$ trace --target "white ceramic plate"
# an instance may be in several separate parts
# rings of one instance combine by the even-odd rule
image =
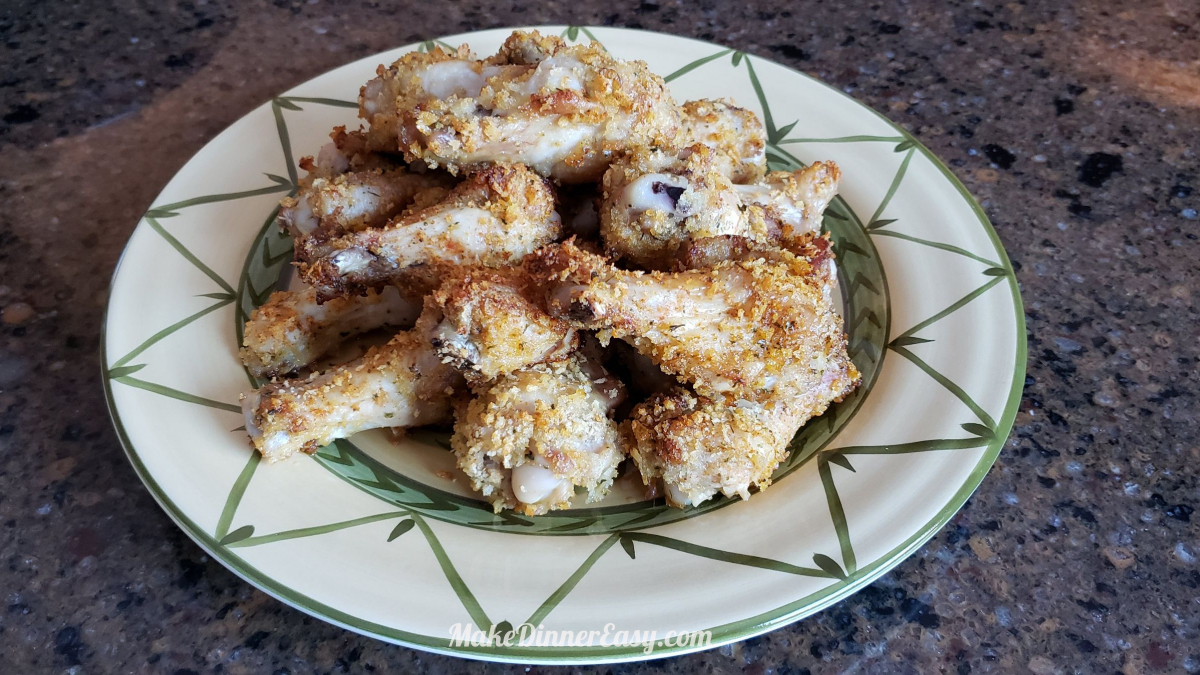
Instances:
[[[454,466],[443,437],[419,433],[398,447],[381,432],[365,433],[306,457],[267,467],[248,448],[236,400],[252,383],[236,358],[242,322],[278,282],[290,258],[290,242],[271,224],[278,200],[296,188],[296,159],[316,152],[334,124],[357,124],[354,100],[377,66],[433,41],[379,54],[320,76],[251,112],[209,143],[167,185],[132,236],[114,278],[104,334],[105,382],[112,416],[132,464],[164,509],[206,551],[258,588],[314,616],[381,639],[433,651],[504,661],[595,663],[647,658],[644,645],[623,643],[654,632],[654,657],[747,638],[804,617],[858,590],[906,557],[949,519],[982,480],[1010,430],[1022,387],[1026,348],[1022,308],[1012,268],[987,218],[950,171],[912,137],[880,115],[820,82],[771,62],[710,44],[661,34],[606,28],[542,27],[571,41],[596,39],[618,57],[644,60],[667,79],[677,100],[728,96],[762,114],[770,135],[769,156],[773,169],[830,158],[843,168],[842,198],[830,207],[825,223],[836,243],[851,352],[865,379],[860,391],[802,429],[772,488],[746,502],[720,499],[683,512],[636,499],[634,490],[619,490],[600,505],[536,518],[497,516],[463,484],[438,475]],[[451,645],[455,624],[504,630],[529,623],[545,630],[528,638],[546,644]],[[510,31],[492,30],[438,40],[492,54]],[[681,642],[675,634],[711,633]]]

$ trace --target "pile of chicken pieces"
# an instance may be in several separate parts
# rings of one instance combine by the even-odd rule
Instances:
[[[296,195],[283,200],[278,223],[294,238],[296,268],[307,289],[274,293],[246,323],[242,359],[251,373],[271,382],[241,397],[253,448],[271,463],[369,429],[453,425],[452,451],[471,485],[495,507],[532,515],[569,507],[577,492],[591,502],[604,497],[628,457],[649,493],[679,508],[766,488],[798,429],[859,384],[835,302],[836,271],[828,239],[820,234],[822,212],[838,190],[838,167],[820,161],[795,172],[766,172],[764,131],[755,114],[722,99],[675,103],[663,82],[640,61],[618,61],[597,44],[572,45],[537,33],[514,32],[495,56],[480,60],[466,48],[406,54],[360,90],[361,130],[336,129],[318,156],[300,162],[308,173]],[[314,370],[317,360],[351,337],[386,327],[400,330],[391,341],[348,363]]]

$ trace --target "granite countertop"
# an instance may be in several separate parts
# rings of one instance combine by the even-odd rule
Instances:
[[[677,659],[599,669],[625,672],[864,673],[1200,673],[1200,428],[1197,424],[1197,363],[1200,359],[1200,218],[1200,6],[1193,0],[1123,0],[855,3],[661,2],[438,3],[308,2],[49,3],[9,0],[0,11],[0,425],[0,660],[13,672],[259,673],[376,672],[418,668],[432,672],[526,672],[530,669],[473,663],[390,646],[311,619],[260,593],[208,558],[160,511],[125,459],[105,410],[96,357],[108,279],[130,232],[162,186],[208,139],[268,97],[336,65],[394,46],[444,34],[496,26],[546,23],[632,26],[712,40],[810,72],[886,114],[941,155],[981,202],[1013,259],[1027,308],[1030,360],[1023,401],[1011,439],[979,491],[944,530],[906,562],[854,597],[799,623],[745,642]]]

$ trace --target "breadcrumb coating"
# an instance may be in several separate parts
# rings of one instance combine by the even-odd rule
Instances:
[[[357,131],[347,132],[345,126],[336,126],[330,134],[331,141],[323,146],[316,157],[308,156],[302,157],[298,162],[299,167],[307,173],[298,180],[301,189],[307,188],[314,180],[320,178],[329,179],[342,173],[352,172],[396,169],[404,166],[403,157],[398,153],[377,152],[369,148],[365,132]]]
[[[359,359],[303,380],[283,380],[266,385],[240,397],[252,445],[270,462],[281,460],[299,451],[311,453],[333,441],[370,429],[388,427],[410,427],[446,423],[451,419],[453,394],[464,385],[457,371],[441,362],[429,345],[428,330],[419,323],[415,329],[399,333],[385,346],[373,348]]]
[[[360,116],[370,124],[367,137],[372,148],[403,151],[408,160],[459,172],[494,162],[519,162],[563,183],[595,182],[614,156],[632,147],[669,146],[679,133],[682,115],[662,80],[642,62],[617,60],[596,43],[569,45],[557,37],[516,30],[495,56],[480,61],[464,46],[452,53],[439,48],[427,53],[407,53],[388,68],[380,67],[376,78],[363,87],[360,96]]]
[[[634,408],[625,428],[631,442],[630,452],[645,483],[649,486],[661,480],[669,504],[678,507],[700,504],[720,493],[728,497],[749,498],[751,489],[764,490],[770,485],[772,474],[788,454],[790,443],[800,428],[811,418],[823,414],[830,404],[843,400],[860,383],[857,371],[848,360],[814,378],[791,381],[760,401],[738,400],[732,403],[698,396],[682,388],[655,396]]]
[[[262,378],[289,374],[309,364],[351,337],[386,326],[402,329],[411,328],[421,310],[421,302],[404,297],[396,287],[386,287],[380,292],[371,291],[362,296],[336,298],[319,304],[317,290],[309,288],[299,291],[279,291],[272,294],[268,301],[254,311],[244,327],[243,345],[240,354],[243,363],[253,376]]]
[[[407,285],[427,291],[437,286],[446,270],[467,265],[503,266],[517,261],[540,246],[558,238],[562,226],[554,208],[554,193],[546,180],[521,165],[493,165],[476,172],[454,188],[441,202],[396,218],[383,227],[365,229],[321,242],[311,238],[296,242],[297,264],[301,278],[319,291],[322,298],[356,294],[388,284]]]
[[[689,240],[731,234],[766,240],[773,236],[759,210],[749,214],[727,174],[727,164],[720,154],[705,145],[692,145],[682,153],[640,149],[613,163],[603,177],[603,199],[600,211],[600,232],[607,252],[644,268],[662,269],[670,260],[678,247]]]
[[[723,400],[764,400],[790,381],[819,379],[827,370],[854,369],[847,356],[842,321],[832,305],[836,277],[831,254],[819,265],[781,249],[745,240],[740,258],[723,260],[707,268],[668,273],[620,270],[597,255],[585,252],[570,242],[543,249],[532,263],[553,285],[550,310],[583,328],[601,331],[600,336],[622,338],[701,395]]]
[[[383,225],[414,202],[417,196],[432,189],[446,190],[456,182],[450,175],[441,172],[412,173],[401,167],[390,169],[373,169],[335,175],[328,178],[314,178],[294,196],[282,199],[278,221],[282,229],[290,233],[295,240],[311,237],[324,239]]]
[[[679,151],[638,150],[613,163],[603,177],[604,195],[600,211],[602,237],[607,253],[647,269],[666,269],[679,248],[690,241],[733,234],[764,242],[784,243],[820,230],[824,210],[836,193],[840,173],[835,164],[819,162],[793,173],[773,172],[756,185],[735,185],[728,177],[727,156],[704,145],[694,145]]]
[[[726,164],[725,173],[733,183],[753,183],[762,179],[766,170],[766,134],[762,123],[752,111],[736,106],[730,99],[703,99],[684,103],[682,107],[683,119],[682,146],[702,144],[715,151]]]
[[[625,394],[622,384],[580,353],[566,360],[531,366],[476,388],[475,398],[457,404],[455,431],[451,441],[459,466],[469,478],[473,488],[490,501],[497,512],[507,508],[531,516],[569,507],[577,487],[585,491],[589,502],[602,498],[608,491],[627,452],[625,441],[609,414]]]
[[[632,442],[631,454],[647,486],[661,480],[668,503],[678,507],[698,504],[718,494],[748,498],[751,489],[766,489],[778,464],[786,458],[791,440],[804,424],[853,391],[862,379],[847,353],[841,320],[831,307],[836,276],[829,238],[810,235],[806,240],[795,241],[791,251],[775,250],[753,241],[735,237],[700,240],[685,253],[690,274],[719,271],[739,262],[754,261],[754,265],[774,265],[811,289],[798,303],[780,302],[778,296],[750,300],[768,305],[764,318],[772,313],[796,338],[783,339],[766,331],[755,333],[759,349],[754,355],[742,351],[743,358],[759,358],[769,373],[757,372],[764,377],[749,383],[730,378],[739,384],[698,395],[681,387],[654,396],[634,409],[625,428]],[[787,285],[779,285],[767,294],[788,293]]]
[[[830,161],[817,161],[807,167],[791,172],[779,171],[770,173],[762,180],[755,184],[734,186],[747,209],[750,219],[762,218],[767,224],[767,230],[772,233],[772,240],[783,245],[809,234],[820,232],[824,213],[829,204],[837,194],[841,176],[838,166]]]
[[[463,270],[450,276],[439,289],[426,298],[426,312],[441,317],[432,331],[432,344],[440,358],[461,371],[471,383],[480,383],[534,364],[567,358],[578,346],[578,334],[568,322],[551,316],[545,311],[539,280],[532,277],[524,267],[519,265],[500,269],[473,268]]]

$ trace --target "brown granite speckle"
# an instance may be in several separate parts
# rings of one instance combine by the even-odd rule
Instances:
[[[1200,673],[1200,497],[1197,404],[1200,139],[1200,7],[1192,0],[1124,0],[765,4],[721,0],[548,3],[200,2],[67,4],[15,0],[0,17],[0,307],[24,303],[37,313],[0,324],[0,656],[13,672],[307,673],[312,672],[530,672],[544,670],[466,662],[382,644],[316,621],[254,590],[199,551],[160,511],[129,468],[106,417],[96,355],[107,280],[131,229],[162,185],[208,139],[264,99],[341,63],[417,39],[493,26],[556,23],[641,27],[712,40],[808,71],[890,116],[942,156],[982,202],[1014,260],[1028,312],[1030,363],[1020,415],[998,463],[966,508],[917,554],[863,592],[807,620],[743,643],[667,661],[574,671],[820,675],[836,673]]]

